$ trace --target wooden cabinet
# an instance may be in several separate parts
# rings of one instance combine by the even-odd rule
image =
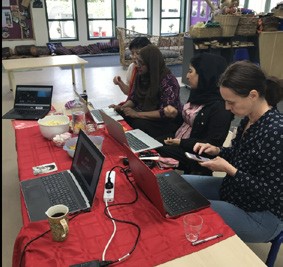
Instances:
[[[273,32],[261,32],[259,36],[259,41],[260,61],[262,69],[270,76],[275,76],[278,78],[283,79],[283,31],[275,31]]]
[[[187,81],[186,77],[188,70],[190,61],[193,56],[198,53],[207,52],[211,53],[218,54],[226,58],[228,64],[229,64],[237,60],[248,59],[255,63],[259,63],[258,35],[253,36],[244,36],[222,37],[202,38],[198,38],[184,37],[184,51],[183,55],[182,76],[182,82],[187,85]]]

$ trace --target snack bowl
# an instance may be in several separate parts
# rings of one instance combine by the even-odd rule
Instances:
[[[68,116],[66,115],[48,115],[43,118],[38,120],[38,122],[41,134],[46,138],[50,140],[57,135],[60,134],[64,133],[69,131],[69,126],[70,120]]]
[[[69,156],[73,158],[75,152],[77,140],[78,140],[78,137],[75,137],[68,139],[65,143],[63,147],[63,148],[69,155]],[[104,137],[100,136],[96,136],[88,135],[88,136],[91,140],[101,152],[102,146],[102,142],[103,144]]]

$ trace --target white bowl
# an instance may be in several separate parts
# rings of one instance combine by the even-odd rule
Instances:
[[[39,119],[38,122],[41,133],[44,137],[51,140],[53,137],[59,134],[61,134],[69,131],[69,124],[70,120],[68,116],[66,115],[50,115],[43,118],[44,119]]]
[[[73,157],[75,152],[76,145],[78,138],[79,137],[75,137],[68,139],[65,143],[63,147],[63,149],[68,153],[70,157]],[[102,142],[103,144],[104,137],[100,136],[96,136],[88,135],[88,136],[91,140],[101,152],[102,146]]]

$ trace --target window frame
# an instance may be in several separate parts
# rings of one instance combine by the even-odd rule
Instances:
[[[127,21],[142,20],[147,20],[147,32],[143,33],[146,34],[152,34],[152,16],[153,4],[153,0],[146,0],[147,2],[147,17],[145,18],[128,18],[126,17],[127,1],[133,1],[131,0],[124,0],[124,28],[128,27],[127,26]],[[130,28],[129,30],[131,30]]]
[[[77,8],[77,0],[71,0],[72,2],[72,19],[49,19],[48,16],[47,4],[48,0],[44,0],[45,7],[46,21],[47,25],[48,37],[49,42],[63,42],[74,41],[78,41],[79,39],[78,23]],[[60,21],[64,22],[69,21],[73,21],[74,23],[75,37],[73,38],[61,38],[51,39],[50,32],[49,23],[52,22],[56,22],[56,21],[60,22]]]
[[[178,33],[184,32],[185,31],[186,17],[186,7],[187,1],[183,0],[180,0],[180,16],[176,17],[162,17],[162,8],[163,0],[160,0],[160,33],[159,31],[160,36],[165,36],[176,35],[176,33],[169,34],[167,33],[161,33],[162,27],[162,20],[166,19],[166,20],[170,19],[174,20],[178,19],[180,23],[179,24],[179,29]],[[174,0],[170,0],[172,1]]]
[[[87,40],[101,40],[110,39],[116,37],[116,31],[117,19],[116,6],[117,8],[116,1],[114,0],[110,0],[111,2],[112,11],[111,14],[112,17],[110,18],[101,18],[97,19],[93,18],[89,19],[88,14],[88,0],[85,0],[86,21],[87,33]],[[89,21],[100,21],[98,20],[103,20],[103,21],[107,20],[111,20],[112,22],[112,36],[90,36],[89,31]]]

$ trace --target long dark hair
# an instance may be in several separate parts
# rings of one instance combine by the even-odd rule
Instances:
[[[154,45],[148,45],[140,50],[140,56],[143,62],[147,67],[148,71],[144,74],[137,74],[134,86],[134,93],[139,103],[143,103],[143,108],[148,111],[156,109],[158,106],[160,101],[161,87],[160,88],[161,81],[167,74],[171,72],[169,68],[166,65],[162,54],[158,47]]]
[[[259,94],[259,96],[266,99],[267,103],[271,106],[275,107],[282,98],[283,100],[283,82],[275,77],[267,77],[260,67],[253,63],[249,61],[237,61],[229,66],[220,78],[219,83],[220,86],[226,87],[233,91],[236,94],[243,97],[247,97],[251,90],[256,90]]]

